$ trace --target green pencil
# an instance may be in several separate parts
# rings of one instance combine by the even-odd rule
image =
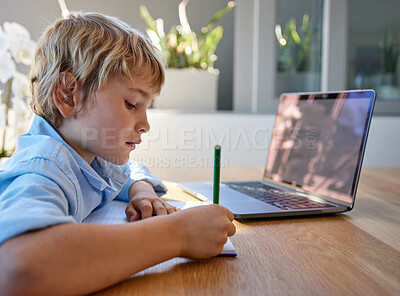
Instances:
[[[219,145],[215,145],[214,150],[214,174],[213,193],[213,203],[215,204],[219,204],[219,200],[220,180],[220,162],[221,150],[221,146]]]

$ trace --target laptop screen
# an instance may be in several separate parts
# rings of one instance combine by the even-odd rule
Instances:
[[[264,178],[282,182],[310,191],[337,199],[345,202],[352,203],[356,188],[375,98],[374,90],[368,91],[359,91],[335,93],[319,93],[309,94],[303,93],[283,94],[280,98],[268,154]]]

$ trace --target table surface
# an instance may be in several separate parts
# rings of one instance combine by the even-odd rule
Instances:
[[[181,258],[175,258],[147,269],[116,285],[95,294],[98,295],[400,295],[400,168],[363,168],[361,176],[355,206],[352,211],[339,215],[290,218],[260,219],[234,222],[238,231],[231,239],[239,254],[236,258],[226,257],[218,257],[206,260],[192,260]],[[186,181],[209,181],[212,177],[212,168],[155,168],[151,171],[163,179],[169,189],[166,198],[180,200],[195,200],[183,192],[173,182]],[[257,180],[262,176],[263,168],[245,167],[222,168],[221,177],[222,181],[239,180]]]

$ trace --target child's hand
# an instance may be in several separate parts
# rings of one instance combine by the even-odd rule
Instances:
[[[155,192],[153,187],[150,182],[144,181],[137,181],[131,185],[129,191],[130,201],[126,208],[125,212],[128,220],[131,222],[151,217],[154,215],[165,215],[173,213],[177,211],[178,209],[170,205],[164,201],[159,198]]]
[[[229,210],[222,206],[218,205],[208,205],[195,207],[181,211],[173,215],[174,217],[178,219],[177,224],[176,231],[180,232],[183,236],[181,252],[180,256],[194,259],[207,258],[219,255],[222,251],[223,247],[227,240],[227,236],[232,236],[236,231],[236,227],[232,222],[234,218],[233,214]]]
[[[127,206],[125,211],[128,221],[132,222],[141,219],[145,219],[153,216],[154,215],[165,215],[170,214],[175,212],[179,209],[172,206],[167,203],[161,199],[157,197],[135,196],[131,200]]]

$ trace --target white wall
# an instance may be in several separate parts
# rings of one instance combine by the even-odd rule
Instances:
[[[373,117],[369,135],[367,143],[367,147],[364,162],[365,166],[400,166],[400,117]]]
[[[190,114],[150,110],[149,115],[151,130],[148,135],[143,136],[143,142],[133,154],[134,159],[141,161],[151,167],[177,167],[184,166],[188,167],[211,166],[213,162],[213,149],[215,142],[222,144],[222,155],[221,160],[223,166],[263,166],[265,162],[274,119],[272,115],[239,114],[225,113],[200,113]],[[400,143],[400,117],[377,117],[373,118],[364,159],[364,166],[400,166],[400,158],[398,154]]]

